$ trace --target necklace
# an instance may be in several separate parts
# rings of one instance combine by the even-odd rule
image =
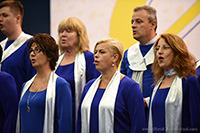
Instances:
[[[165,72],[164,73],[165,76],[167,77],[171,77],[177,74],[177,72],[173,69],[171,69]]]
[[[30,113],[30,108],[29,104],[30,102],[36,95],[39,91],[40,90],[41,90],[45,82],[42,84],[42,85],[32,97],[30,99],[31,93],[31,91],[28,92],[30,92],[27,100],[27,113]]]

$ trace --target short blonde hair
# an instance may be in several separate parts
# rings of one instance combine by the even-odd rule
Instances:
[[[99,44],[107,44],[109,49],[111,53],[111,54],[115,55],[113,54],[118,54],[119,56],[118,61],[117,59],[116,65],[119,66],[119,64],[122,58],[123,54],[123,47],[122,43],[118,40],[114,38],[107,38],[103,39],[97,42],[94,48],[94,52],[96,48]]]
[[[59,24],[58,28],[58,32],[59,34],[62,30],[67,29],[69,29],[77,32],[78,36],[78,43],[76,49],[77,52],[81,52],[82,54],[82,52],[90,50],[89,47],[89,41],[86,28],[85,26],[81,20],[75,17],[68,17],[70,18],[66,18],[62,20]],[[61,54],[64,53],[64,49],[60,46],[60,41],[59,39],[58,43]]]

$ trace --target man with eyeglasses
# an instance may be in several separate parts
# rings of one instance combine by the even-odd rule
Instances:
[[[24,33],[22,30],[22,23],[24,11],[23,10],[23,5],[18,1],[10,0],[12,1],[4,1],[0,3],[0,28],[3,33],[8,37],[0,43],[3,49],[3,54],[2,59],[0,65],[0,70],[8,73],[12,75],[15,79],[17,86],[18,94],[20,97],[21,88],[22,84],[26,81],[30,79],[36,72],[34,68],[32,66],[29,60],[29,57],[27,53],[27,41],[33,36]]]
[[[145,5],[143,6],[137,7],[134,9],[134,13],[132,17],[131,24],[132,24],[133,38],[137,40],[138,42],[125,51],[123,59],[121,65],[121,72],[134,80],[138,83],[143,94],[145,105],[148,105],[150,93],[150,90],[153,83],[153,74],[151,70],[151,68],[154,58],[153,47],[152,47],[155,41],[157,40],[158,36],[156,33],[157,23],[156,9],[150,6]]]

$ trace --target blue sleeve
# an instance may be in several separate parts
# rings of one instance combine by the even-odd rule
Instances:
[[[3,79],[0,79],[0,92],[1,96],[0,97],[0,101],[1,109],[4,114],[2,115],[6,116],[4,118],[4,123],[3,130],[1,130],[5,133],[15,133],[16,126],[16,122],[18,109],[18,94],[16,84],[14,78],[10,75]]]
[[[196,77],[194,77],[188,80],[189,100],[189,104],[190,120],[189,120],[191,123],[191,128],[195,128],[194,129],[196,128],[199,132],[200,130],[200,86]]]
[[[79,133],[81,133],[81,105],[84,98],[87,92],[92,84],[95,80],[94,78],[93,80],[89,81],[85,86],[83,91],[82,94],[79,106],[78,113],[77,121],[76,126],[76,131],[74,132]]]
[[[130,88],[127,94],[127,105],[128,111],[130,115],[131,123],[131,133],[142,132],[142,129],[146,128],[145,127],[145,113],[143,97],[141,92],[139,88],[139,85],[136,83],[129,85],[129,89]]]
[[[127,49],[124,53],[123,59],[122,59],[120,71],[122,74],[127,75],[127,68],[129,65],[127,57],[128,50]]]
[[[92,52],[86,51],[88,52],[84,52],[86,61],[86,83],[92,79],[96,78],[101,74],[96,68],[95,64],[93,64],[94,62],[94,54]]]
[[[56,98],[55,115],[55,132],[58,133],[65,133],[63,132],[71,133],[72,131],[72,99],[70,86],[68,82],[62,78],[60,77],[58,77],[56,83]]]

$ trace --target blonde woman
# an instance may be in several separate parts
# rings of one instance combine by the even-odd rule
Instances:
[[[80,19],[73,17],[68,17],[70,18],[63,19],[60,23],[58,27],[59,41],[59,47],[61,54],[58,61],[56,69],[56,73],[70,83],[72,95],[73,112],[73,133],[75,129],[75,124],[77,112],[82,92],[84,85],[90,80],[99,76],[100,72],[96,70],[94,63],[94,58],[93,53],[89,51],[89,41],[86,28],[85,26]]]
[[[145,119],[144,105],[143,98],[142,94],[137,83],[128,77],[122,74],[118,71],[118,67],[123,55],[123,47],[120,41],[115,39],[110,38],[101,40],[95,45],[94,54],[96,68],[102,73],[97,79],[92,80],[85,85],[84,90],[82,94],[81,104],[80,105],[77,123],[77,128],[76,132],[89,133],[111,133],[115,132],[126,133],[132,133],[141,132],[144,127]]]

